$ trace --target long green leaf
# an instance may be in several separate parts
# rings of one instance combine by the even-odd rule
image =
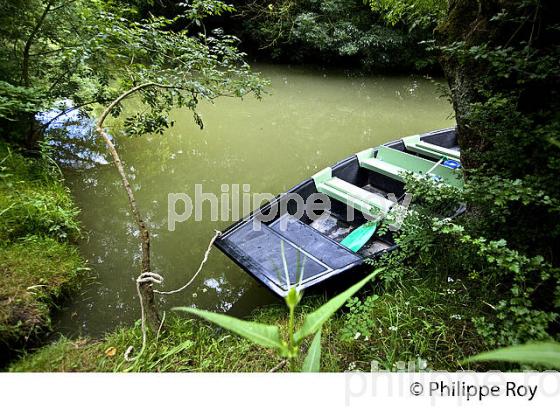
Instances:
[[[555,368],[560,369],[560,343],[545,342],[541,343],[532,343],[521,345],[508,347],[482,353],[469,358],[464,361],[466,363],[484,361],[503,361],[527,364],[536,364],[551,368]]]
[[[365,278],[331,300],[313,312],[307,315],[302,326],[294,335],[294,340],[298,343],[306,337],[317,332],[322,325],[352,296],[361,288],[378,274],[382,269],[378,269]]]
[[[321,328],[320,330],[316,333],[310,346],[303,364],[302,372],[320,372],[321,348]]]
[[[226,315],[187,307],[179,307],[174,310],[187,312],[193,314],[233,332],[261,346],[282,349],[283,347],[278,326],[273,325],[269,325],[237,319]]]

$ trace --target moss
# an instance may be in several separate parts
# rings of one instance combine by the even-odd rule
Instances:
[[[63,293],[72,287],[82,264],[81,260],[75,248],[67,244],[62,244],[52,239],[32,236],[18,242],[0,248],[0,344],[8,346],[17,339],[30,339],[40,331],[48,327],[50,309]]]

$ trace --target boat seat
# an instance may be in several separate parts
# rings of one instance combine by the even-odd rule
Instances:
[[[394,179],[404,182],[404,175],[407,171],[416,174],[425,174],[429,171],[435,178],[447,184],[460,188],[463,186],[463,182],[453,170],[440,164],[436,166],[436,162],[432,161],[391,148],[385,146],[381,146],[376,149],[373,148],[362,151],[356,154],[361,167],[380,173]]]
[[[460,159],[460,152],[455,150],[443,147],[423,141],[421,140],[419,135],[415,135],[413,136],[406,137],[402,139],[402,140],[407,150],[433,158],[439,160],[442,156],[459,161]]]
[[[318,191],[330,197],[348,205],[364,214],[371,216],[375,216],[389,211],[394,204],[394,202],[387,199],[379,194],[370,192],[366,190],[341,179],[337,177],[332,177],[332,169],[328,167],[317,173],[312,177],[315,182]]]

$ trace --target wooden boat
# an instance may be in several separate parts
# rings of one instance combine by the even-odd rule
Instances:
[[[369,241],[355,252],[340,244],[350,232],[365,225],[371,219],[387,213],[405,194],[403,172],[412,172],[416,174],[428,174],[438,181],[458,187],[463,185],[457,172],[452,169],[457,167],[460,156],[454,127],[396,140],[375,148],[369,148],[317,173],[231,226],[216,240],[215,245],[241,267],[279,296],[285,296],[291,286],[298,285],[301,290],[348,275],[363,265],[367,259],[374,259],[397,248],[390,232],[385,230],[378,235],[374,234]],[[303,212],[295,199],[297,194],[307,204],[306,211],[314,204],[318,206],[311,212]],[[284,266],[289,273],[289,282],[284,273]],[[325,208],[317,205],[323,199]]]

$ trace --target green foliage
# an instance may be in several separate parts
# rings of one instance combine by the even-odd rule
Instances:
[[[375,270],[374,272],[329,301],[315,311],[307,315],[301,328],[293,335],[296,342],[303,340],[306,337],[320,330],[321,326],[341,307],[345,304],[347,300],[351,297],[367,283],[380,273],[380,270]]]
[[[360,0],[330,0],[326,1],[308,0],[280,0],[272,1],[256,0],[240,7],[245,36],[252,42],[257,44],[259,50],[268,52],[274,58],[302,62],[334,62],[339,61],[358,62],[365,68],[371,70],[420,68],[434,63],[418,43],[428,38],[428,32],[421,30],[410,31],[403,25],[388,27],[379,14],[374,13]]]
[[[75,247],[67,243],[81,234],[77,218],[78,212],[72,201],[68,190],[62,183],[58,169],[46,154],[33,160],[11,150],[5,143],[0,143],[0,350],[0,363],[14,354],[14,349],[37,342],[38,335],[50,328],[50,312],[64,295],[75,288],[83,263]]]
[[[64,371],[111,372],[267,372],[274,368],[278,371],[289,371],[289,366],[279,366],[275,350],[258,346],[244,338],[236,337],[228,331],[196,318],[187,319],[168,313],[161,333],[155,337],[150,337],[144,353],[135,363],[126,362],[123,355],[129,345],[140,345],[142,337],[139,321],[134,325],[112,331],[100,339],[62,339],[35,352],[26,354],[22,359],[12,364],[10,371],[32,371],[55,372]],[[382,320],[383,336],[374,328],[379,337],[347,338],[343,333],[348,313],[339,311],[321,327],[321,371],[338,372],[357,369],[369,371],[372,359],[388,365],[387,369],[399,369],[400,361],[414,360],[418,369],[456,370],[458,361],[483,349],[483,345],[466,318],[449,320],[448,305],[453,303],[457,310],[465,308],[451,295],[436,301],[433,284],[414,281],[414,287],[418,292],[387,293],[381,296],[372,314]],[[282,335],[287,335],[289,324],[284,305],[270,305],[258,309],[249,316],[248,320],[280,326]],[[295,318],[295,328],[299,327],[305,316],[325,303],[325,298],[309,295],[300,302]],[[396,305],[402,313],[398,339],[394,337],[395,332],[389,330],[389,318]],[[311,351],[312,339],[308,338],[299,348],[307,353],[298,358],[297,367],[302,367]],[[421,360],[407,350],[415,345],[421,353]],[[424,320],[432,325],[429,332],[423,330]],[[105,352],[114,347],[114,356],[108,356]],[[385,362],[385,358],[390,357],[395,348],[398,354]],[[404,320],[405,307],[409,309],[408,320]],[[432,298],[418,298],[422,294],[429,294]],[[388,343],[389,336],[395,341],[395,345]],[[424,308],[418,311],[417,306]]]
[[[186,320],[170,314],[165,323],[165,330],[156,338],[150,338],[144,354],[133,363],[126,362],[123,355],[130,343],[140,344],[142,336],[139,323],[129,327],[117,329],[109,334],[102,341],[80,339],[74,340],[63,338],[48,346],[33,353],[28,353],[20,360],[11,364],[10,371],[55,371],[140,372],[231,371],[266,371],[270,365],[270,356],[264,348],[254,348],[247,340],[220,333],[214,328],[194,319]],[[108,349],[114,349],[114,355],[107,355]]]
[[[201,310],[193,308],[181,307],[174,310],[190,313],[194,315],[216,324],[241,336],[260,346],[278,349],[284,349],[280,336],[279,327],[246,321],[225,315]]]
[[[435,273],[429,268],[412,271],[401,265],[395,268],[388,266],[381,276],[382,281],[387,274],[393,277],[390,286],[385,285],[383,294],[374,294],[359,298],[351,298],[347,305],[348,311],[343,318],[339,336],[343,349],[354,352],[353,357],[363,364],[356,364],[360,370],[368,371],[371,360],[377,362],[382,370],[405,370],[408,363],[412,363],[415,370],[422,371],[427,369],[452,371],[457,369],[459,363],[464,357],[475,353],[485,346],[483,338],[477,332],[470,318],[480,313],[481,306],[472,303],[472,294],[468,291],[460,278],[447,278],[440,280],[433,277]]]
[[[521,0],[510,3],[499,10],[487,8],[472,23],[464,22],[464,15],[452,17],[438,29],[448,36],[448,42],[439,46],[444,65],[449,67],[455,106],[458,110],[459,129],[462,134],[462,158],[467,167],[472,191],[480,196],[475,204],[488,229],[481,229],[479,234],[496,239],[504,239],[518,251],[533,255],[540,254],[557,267],[558,258],[546,256],[558,254],[560,228],[558,216],[558,204],[560,200],[560,182],[557,177],[560,167],[560,151],[555,144],[560,127],[558,91],[560,87],[560,51],[557,46],[558,23],[554,19],[554,1]],[[473,29],[467,37],[460,31],[471,24],[486,28],[482,32]],[[455,80],[453,72],[464,77],[459,81]]]
[[[345,327],[343,330],[343,337],[349,340],[354,338],[357,334],[368,338],[372,336],[373,329],[375,329],[379,319],[372,314],[372,311],[377,307],[378,295],[370,295],[363,299],[363,300],[356,297],[352,298],[347,302],[346,306],[349,310],[345,320]]]
[[[10,367],[9,371],[35,371],[52,372],[56,371],[109,372],[239,372],[266,372],[275,367],[277,359],[270,349],[255,345],[245,338],[235,337],[211,324],[195,319],[185,319],[169,313],[165,322],[165,329],[156,337],[150,338],[144,354],[133,363],[127,362],[122,355],[131,343],[137,345],[141,343],[141,334],[140,323],[113,331],[100,340],[79,339],[75,340],[63,338],[33,353],[28,353]],[[259,309],[251,315],[252,320],[280,324],[285,331],[285,310],[281,305]],[[337,361],[340,355],[331,353],[335,343],[334,329],[326,327],[328,337],[323,339],[323,343],[330,343],[323,352],[322,361],[323,367],[330,371],[336,371],[339,365]],[[303,309],[312,309],[320,302],[317,300]],[[318,356],[314,355],[314,365]],[[277,370],[287,370],[281,367]]]
[[[443,282],[450,278],[460,278],[465,287],[460,293],[468,292],[473,304],[477,300],[489,308],[472,316],[472,323],[488,346],[505,346],[535,340],[546,340],[554,337],[553,326],[558,320],[558,309],[560,298],[560,270],[540,256],[530,256],[513,248],[500,235],[507,231],[499,227],[511,221],[510,211],[513,204],[545,203],[552,204],[543,192],[528,187],[522,181],[514,182],[495,177],[474,177],[467,181],[462,191],[437,187],[427,179],[407,179],[407,188],[416,200],[416,206],[406,219],[404,229],[399,232],[397,241],[402,249],[386,260],[394,267],[405,264],[404,273],[413,270],[426,270],[431,272],[431,276]],[[447,217],[450,205],[456,207],[461,202],[482,212],[468,212],[452,221]],[[389,283],[398,281],[399,277],[389,277]],[[488,188],[482,193],[483,187]]]
[[[8,244],[3,244],[0,248],[0,352],[0,364],[14,354],[14,349],[21,347],[25,344],[36,343],[39,335],[50,327],[50,311],[64,295],[75,289],[76,285],[83,263],[76,249],[69,245],[46,237],[29,236]]]
[[[320,372],[321,350],[321,328],[316,333],[310,346],[302,367],[302,372]]]
[[[302,325],[298,331],[294,332],[294,317],[295,309],[301,300],[302,293],[295,287],[291,287],[285,299],[289,312],[289,319],[287,340],[283,341],[280,338],[280,330],[278,326],[268,325],[233,318],[223,314],[214,313],[186,307],[175,308],[175,310],[191,313],[231,331],[232,331],[256,344],[266,347],[275,348],[280,355],[290,359],[290,370],[295,372],[295,361],[299,354],[299,347],[304,339],[311,335],[316,334],[303,365],[303,371],[318,371],[320,367],[320,336],[321,328],[330,317],[351,297],[367,283],[371,281],[380,271],[375,271],[310,314],[306,315]],[[284,269],[287,279],[289,276],[285,262]],[[283,260],[284,255],[282,251]]]
[[[448,223],[434,226],[443,234],[455,236],[464,251],[472,252],[471,259],[471,266],[479,268],[470,272],[469,277],[473,281],[484,281],[495,290],[502,297],[493,308],[495,317],[483,317],[472,318],[475,325],[490,346],[494,345],[501,346],[515,344],[532,340],[544,340],[550,338],[548,331],[551,325],[556,321],[559,316],[555,309],[558,303],[543,303],[539,298],[544,296],[535,290],[541,287],[549,285],[556,287],[560,284],[560,270],[554,269],[540,256],[529,258],[522,254],[508,248],[505,240],[489,241],[482,237],[474,238],[464,232],[462,227]],[[482,268],[486,277],[482,280],[480,277]],[[554,297],[558,300],[558,294]]]
[[[399,23],[405,23],[409,25],[413,28],[420,27],[434,27],[435,24],[443,19],[447,10],[448,0],[366,0],[373,11],[378,13],[386,22],[393,26]]]
[[[555,2],[546,0],[520,0],[502,4],[490,3],[476,10],[473,2],[457,2],[452,5],[448,19],[439,26],[441,58],[450,80],[453,102],[456,109],[462,151],[461,156],[467,181],[464,191],[457,199],[468,204],[468,213],[453,223],[443,220],[424,221],[425,231],[438,255],[444,252],[435,242],[441,239],[448,252],[459,260],[470,287],[477,289],[477,298],[490,308],[484,314],[473,318],[473,322],[490,347],[515,345],[524,342],[557,339],[560,301],[559,225],[560,182],[557,176],[560,164],[560,152],[555,144],[560,127],[558,91],[560,87],[560,53],[557,34],[559,26],[555,14]]]
[[[469,363],[483,361],[502,361],[526,364],[534,364],[542,366],[546,368],[551,368],[560,369],[560,343],[531,343],[517,346],[513,346],[482,353],[469,358],[465,362]]]
[[[10,121],[14,120],[22,113],[34,113],[45,108],[43,101],[43,96],[38,89],[19,86],[14,85],[4,81],[0,80],[0,117]]]
[[[162,87],[143,90],[139,98],[147,109],[140,110],[125,122],[131,134],[161,131],[171,125],[166,118],[172,106],[189,108],[194,111],[200,99],[216,99],[219,95],[242,96],[254,91],[259,96],[264,84],[257,76],[252,74],[236,47],[238,40],[218,29],[207,35],[188,31],[191,25],[200,25],[205,17],[231,11],[231,6],[216,0],[202,0],[178,6],[177,15],[171,19],[151,16],[141,19],[134,7],[123,6],[122,2],[39,0],[20,0],[15,4],[2,0],[0,6],[7,11],[0,20],[5,30],[0,30],[0,88],[7,90],[0,101],[0,126],[15,132],[18,124],[24,128],[33,122],[33,114],[53,106],[59,100],[70,100],[73,109],[89,112],[95,104],[107,104],[132,86],[148,82],[159,83]],[[117,107],[113,114],[118,115],[123,107]],[[37,139],[37,135],[27,135],[27,139]]]
[[[78,210],[73,203],[68,190],[59,180],[58,169],[54,168],[47,158],[40,160],[32,160],[12,151],[4,144],[0,148],[0,240],[6,241],[29,235],[42,235],[52,237],[60,241],[78,238],[80,231],[77,221]]]

